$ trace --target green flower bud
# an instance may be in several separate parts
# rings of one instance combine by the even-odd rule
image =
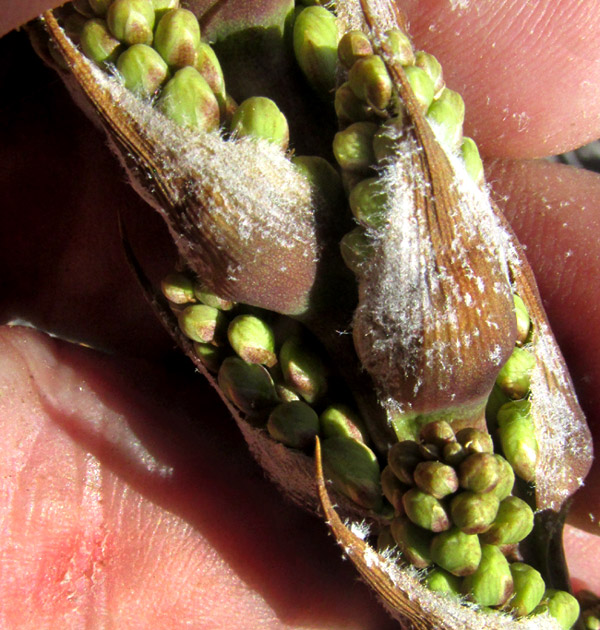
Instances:
[[[275,341],[274,334],[270,326],[261,319],[252,315],[239,315],[230,322],[227,333],[230,345],[239,357],[248,363],[262,364],[272,368],[277,362],[275,351]]]
[[[540,605],[533,612],[533,614],[546,611],[557,620],[563,630],[570,630],[576,622],[579,617],[580,611],[580,607],[575,597],[564,591],[553,589],[547,589]]]
[[[100,19],[92,19],[85,22],[80,37],[80,44],[83,51],[86,56],[97,64],[102,67],[108,64],[114,64],[122,50],[122,46],[118,40],[112,36],[105,21]]]
[[[356,96],[379,110],[385,109],[390,103],[392,92],[392,82],[384,63],[380,56],[372,55],[371,56],[357,60],[349,71],[348,80],[350,87]]]
[[[409,485],[414,484],[413,474],[416,467],[423,460],[417,443],[410,440],[395,443],[388,451],[388,463],[396,476],[403,482]]]
[[[431,558],[435,563],[455,576],[464,576],[474,573],[479,565],[482,554],[478,536],[471,534],[467,534],[455,527],[449,530],[436,535],[431,542]]]
[[[453,151],[458,149],[462,143],[462,134],[465,112],[465,106],[462,97],[456,92],[445,87],[439,98],[432,103],[427,111],[427,119],[434,124],[442,143],[450,147]]]
[[[368,442],[368,434],[360,416],[349,407],[338,402],[337,404],[330,405],[320,414],[320,424],[322,433],[324,437],[332,437],[336,436],[351,437],[358,441]]]
[[[404,116],[401,114],[388,120],[383,124],[379,126],[378,130],[373,137],[373,152],[378,163],[384,162],[392,158],[396,155],[398,146],[398,139],[401,138],[405,128],[405,123]]]
[[[194,341],[207,343],[212,342],[222,334],[226,327],[226,320],[223,314],[216,309],[205,305],[194,304],[186,307],[178,315],[178,320],[180,328],[185,335],[190,339]]]
[[[211,291],[202,283],[195,283],[193,289],[195,298],[204,304],[208,305],[223,311],[230,311],[235,305],[235,303],[225,298],[221,298]]]
[[[384,40],[391,50],[394,61],[395,61],[403,66],[413,65],[415,62],[415,54],[410,39],[404,32],[399,29],[392,29],[385,32],[384,36]]]
[[[155,20],[155,16],[153,4],[150,0],[114,0],[108,9],[107,14],[107,18],[108,26],[112,34],[120,41],[130,46],[137,44],[151,44],[153,39],[153,31]]]
[[[430,78],[433,84],[434,94],[434,98],[438,97],[445,86],[441,64],[438,61],[434,56],[423,51],[418,51],[415,56],[415,64],[418,68],[423,70]]]
[[[167,77],[169,68],[160,55],[152,47],[142,44],[137,44],[127,49],[118,57],[117,68],[123,80],[125,87],[142,98],[150,98],[160,87]]]
[[[179,0],[152,0],[153,5],[155,13],[155,20],[157,24],[164,14],[173,9],[179,8]]]
[[[164,296],[172,303],[180,305],[195,301],[195,298],[192,280],[187,275],[180,273],[170,273],[161,281],[161,289]]]
[[[113,0],[88,0],[90,7],[94,13],[96,15],[100,17],[105,16],[112,1]]]
[[[441,499],[457,491],[459,484],[458,477],[455,471],[452,467],[437,461],[427,461],[418,463],[414,471],[413,476],[414,482],[419,489],[431,495],[437,499]]]
[[[371,257],[373,250],[370,240],[365,233],[362,227],[358,226],[342,238],[340,244],[340,251],[345,264],[352,271],[357,275],[361,274],[362,265]]]
[[[197,58],[194,66],[207,82],[211,88],[216,97],[220,107],[221,115],[224,116],[227,106],[227,97],[223,72],[219,61],[214,51],[210,45],[204,42],[200,42],[197,48]]]
[[[165,13],[160,20],[156,29],[153,45],[170,67],[177,68],[194,65],[197,59],[200,42],[200,29],[198,21],[193,13],[185,9],[174,9]]]
[[[212,372],[218,372],[221,362],[224,357],[223,349],[208,343],[194,342],[193,345],[195,355],[199,358],[207,369]]]
[[[534,355],[525,349],[516,347],[511,355],[499,372],[496,382],[499,386],[510,398],[515,399],[524,398],[528,393],[530,386],[530,375],[536,363]]]
[[[369,509],[378,510],[382,504],[382,492],[380,482],[380,469],[376,456],[366,445],[351,438],[341,437],[332,437],[324,440],[322,444],[322,455],[324,472],[326,476],[333,481],[334,487],[362,507]]]
[[[519,498],[514,496],[509,496],[501,501],[495,520],[488,530],[480,535],[482,542],[497,545],[506,545],[515,544],[525,539],[532,532],[534,521],[533,511],[526,502]]]
[[[513,468],[507,460],[500,455],[494,453],[494,455],[500,467],[499,482],[490,492],[496,496],[500,502],[511,494],[515,483],[515,476]]]
[[[442,569],[435,567],[426,576],[423,583],[431,590],[435,592],[444,593],[451,595],[461,595],[461,579]]]
[[[518,401],[504,404],[498,412],[498,432],[504,455],[513,468],[516,475],[528,482],[534,482],[539,450],[535,434],[535,427],[530,415],[531,403],[527,401]]]
[[[512,420],[525,420],[529,422],[533,425],[533,421],[531,417],[531,402],[528,400],[519,400],[517,401],[510,401],[501,406],[498,411],[497,420],[498,426],[502,426]]]
[[[452,520],[457,527],[462,531],[468,534],[478,534],[484,532],[489,529],[496,517],[498,512],[500,502],[493,492],[483,493],[477,493],[470,491],[464,491],[453,497],[450,506]]]
[[[241,103],[233,115],[231,123],[231,132],[238,137],[250,136],[267,140],[286,149],[289,141],[289,130],[287,121],[284,115],[270,98],[256,96],[248,98]]]
[[[524,302],[518,294],[513,294],[513,296],[515,307],[515,312],[517,324],[517,344],[521,345],[527,340],[531,324],[530,317]]]
[[[340,122],[344,124],[360,121],[365,121],[373,118],[373,112],[372,108],[354,94],[348,82],[346,82],[339,87],[335,93],[334,106],[336,114]]]
[[[405,514],[414,524],[433,532],[437,533],[449,529],[451,525],[450,520],[445,509],[438,499],[416,488],[413,488],[404,494],[402,498]]]
[[[299,337],[291,337],[283,343],[279,356],[282,372],[285,382],[307,402],[311,404],[319,400],[327,390],[327,378],[326,369],[320,357],[305,346]]]
[[[303,449],[312,446],[319,431],[319,420],[315,411],[308,405],[301,401],[283,402],[272,410],[268,418],[267,429],[272,438],[291,448]]]
[[[499,548],[493,545],[483,544],[481,548],[481,561],[476,571],[465,578],[462,586],[463,590],[473,601],[482,606],[501,606],[509,599],[513,592],[513,580],[508,561]]]
[[[340,63],[348,70],[352,67],[357,60],[366,57],[373,55],[373,50],[370,41],[366,34],[361,31],[355,30],[344,33],[339,42],[337,52]]]
[[[247,363],[237,357],[228,357],[221,364],[218,375],[218,385],[227,398],[232,402],[242,411],[248,414],[253,414],[267,409],[278,403],[277,396],[274,383],[267,369],[260,365]]]
[[[317,156],[294,156],[291,160],[298,171],[307,178],[317,197],[320,197],[325,203],[326,207],[334,211],[338,210],[345,202],[345,197],[341,179],[335,168],[324,158]]]
[[[510,565],[510,569],[513,580],[514,588],[514,592],[512,597],[509,602],[509,608],[519,617],[523,617],[531,613],[539,604],[545,592],[545,583],[540,573],[532,567],[526,564],[519,562],[515,562]]]
[[[211,89],[199,73],[191,65],[177,71],[165,86],[157,105],[165,115],[179,125],[202,131],[213,131],[218,128],[220,120],[219,105]]]
[[[449,423],[443,420],[428,422],[420,429],[419,438],[422,442],[427,443],[435,444],[441,447],[448,443],[456,442],[454,431]]]
[[[475,453],[493,453],[494,447],[492,439],[489,434],[474,428],[466,428],[459,431],[456,435],[456,441],[463,446],[466,452],[470,454]]]
[[[600,616],[597,615],[591,612],[587,612],[589,613],[584,613],[584,622],[585,630],[600,630]]]
[[[300,12],[295,21],[293,31],[293,45],[296,59],[303,73],[311,85],[321,96],[326,97],[334,91],[336,76],[338,34],[335,16],[323,7],[315,6],[307,8]]]
[[[381,480],[382,492],[386,498],[394,508],[396,514],[399,515],[404,513],[404,508],[402,500],[404,493],[408,491],[410,487],[402,483],[396,476],[388,464],[383,470],[381,474]]]
[[[415,525],[407,518],[403,516],[398,516],[391,522],[391,532],[398,547],[402,554],[402,558],[411,564],[418,568],[425,568],[431,565],[432,561],[432,557],[430,551],[432,537],[431,533]]]
[[[338,163],[343,169],[354,172],[363,172],[368,171],[375,162],[375,157],[373,149],[373,138],[378,129],[377,124],[370,122],[358,122],[350,125],[345,129],[335,134],[333,142],[333,149],[334,155]]]
[[[349,196],[349,202],[351,210],[355,218],[364,226],[377,228],[382,227],[386,220],[387,208],[387,195],[379,178],[374,177],[372,178],[364,179],[354,186]]]
[[[433,101],[435,91],[433,82],[429,75],[422,68],[415,66],[407,66],[404,70],[415,97],[423,112],[426,112]]]
[[[474,182],[480,185],[483,183],[484,175],[483,165],[476,143],[469,137],[463,137],[461,148],[461,153],[467,172]]]
[[[600,616],[596,615],[592,613],[588,613],[584,618],[584,626],[586,630],[600,630]]]
[[[460,486],[465,489],[480,493],[489,492],[498,484],[500,477],[500,465],[493,455],[489,453],[473,453],[461,462],[459,466],[459,476]]]
[[[457,442],[445,444],[442,448],[442,460],[447,464],[455,467],[459,465],[469,454],[463,446]]]

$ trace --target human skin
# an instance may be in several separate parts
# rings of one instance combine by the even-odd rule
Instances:
[[[136,198],[101,135],[73,105],[59,81],[28,50],[24,37],[11,33],[0,44],[0,64],[7,102],[2,104],[0,192],[2,284],[1,321],[25,320],[62,338],[54,339],[41,332],[6,326],[0,329],[0,420],[3,438],[0,460],[0,628],[182,628],[207,629],[354,628],[383,630],[396,627],[355,577],[319,520],[287,503],[263,477],[217,397],[176,353],[146,304],[123,259],[116,218],[120,211],[135,249],[154,279],[169,269],[174,252],[159,217]],[[448,2],[410,2],[406,4],[416,44],[441,58],[448,85],[465,94],[468,130],[490,158],[488,178],[516,232],[527,247],[551,322],[571,369],[580,399],[597,440],[600,372],[599,252],[600,178],[594,174],[521,158],[563,151],[600,136],[600,67],[597,46],[600,25],[592,2],[539,2],[530,16],[525,2],[472,3],[472,9],[452,11]],[[575,586],[600,590],[595,559],[600,557],[599,538],[569,528],[566,546]],[[591,532],[598,531],[600,470],[596,465],[572,507],[571,523]],[[50,2],[4,2],[0,33],[5,33],[50,6]],[[579,61],[565,68],[566,50]]]

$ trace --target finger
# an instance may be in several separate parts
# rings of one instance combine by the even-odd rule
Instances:
[[[527,256],[533,268],[552,327],[569,366],[580,401],[595,439],[596,453],[600,447],[600,390],[598,386],[600,379],[600,247],[597,237],[600,227],[600,177],[593,173],[543,161],[501,161],[492,165],[489,176],[492,186],[519,238],[527,247]],[[572,522],[600,536],[600,467],[597,459],[584,487],[577,495],[572,511]]]
[[[0,451],[0,478],[4,480],[0,517],[4,527],[0,543],[0,578],[3,621],[14,628],[67,627],[99,627],[107,621],[124,630],[143,627],[181,629],[190,627],[285,629],[313,627],[392,630],[395,625],[374,602],[366,587],[359,584],[349,563],[342,562],[321,521],[285,502],[250,458],[232,420],[223,415],[222,408],[210,388],[199,386],[191,372],[165,371],[137,361],[110,358],[18,328],[0,330],[0,387],[12,393],[0,399],[3,447]]]
[[[584,589],[600,595],[600,573],[597,569],[597,563],[600,556],[600,539],[597,535],[593,535],[586,531],[567,525],[564,532],[563,539],[565,552],[567,557],[573,590],[577,592]]]
[[[415,44],[440,58],[448,87],[460,92],[466,103],[466,133],[476,139],[483,153],[490,156],[529,157],[554,154],[572,149],[600,136],[600,50],[596,44],[600,35],[600,13],[594,0],[541,0],[535,3],[524,0],[508,0],[504,2],[467,2],[459,0],[404,0]]]
[[[13,29],[17,28],[39,15],[46,10],[57,7],[63,4],[62,0],[8,0],[8,2],[4,2],[0,14],[0,38]]]

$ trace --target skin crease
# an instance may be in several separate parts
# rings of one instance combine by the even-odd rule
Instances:
[[[0,454],[0,627],[13,628],[333,628],[395,628],[335,549],[320,521],[287,504],[262,477],[218,399],[171,350],[172,345],[151,314],[122,259],[115,211],[121,210],[136,250],[155,279],[167,270],[172,252],[160,221],[130,190],[102,137],[74,107],[53,73],[42,68],[19,34],[10,33],[0,44],[3,85],[17,86],[2,105],[0,190],[3,226],[0,251],[3,273],[2,322],[22,317],[39,327],[98,348],[87,349],[20,328],[3,327],[0,334],[0,416],[4,441]],[[493,19],[477,10],[451,11],[448,2],[422,2],[407,5],[416,44],[441,56],[449,87],[467,86],[467,124],[489,155],[503,157],[492,164],[487,177],[530,255],[554,330],[564,351],[592,430],[598,435],[600,317],[598,307],[600,252],[596,237],[599,219],[600,177],[554,165],[507,160],[571,148],[599,135],[599,98],[585,82],[598,86],[600,77],[590,78],[591,63],[568,68],[576,99],[551,99],[546,138],[535,121],[546,112],[545,91],[555,87],[539,69],[540,36],[523,31],[518,54],[510,51],[510,16],[521,26],[526,3],[486,3],[502,12],[502,26],[486,37]],[[478,105],[477,94],[498,94],[496,70],[517,66],[529,71],[513,79],[530,111],[532,123],[520,134],[497,115],[505,104]],[[600,554],[599,538],[569,528],[566,547],[575,587],[600,588],[595,560]],[[554,34],[548,19],[573,44],[583,15],[593,14],[591,2],[559,2],[552,17],[542,1],[540,24]],[[595,466],[571,513],[572,523],[594,532],[599,518],[600,470]],[[454,35],[468,30],[497,49],[484,73],[460,52]],[[0,18],[0,33],[6,33],[50,4],[6,2]],[[557,66],[561,58],[559,44],[543,52]],[[585,21],[591,41],[597,41],[600,26]],[[596,46],[586,47],[589,62]]]

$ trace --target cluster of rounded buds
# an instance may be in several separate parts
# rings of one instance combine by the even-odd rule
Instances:
[[[498,608],[517,617],[523,617],[542,609],[544,597],[549,597],[543,578],[537,570],[519,560],[518,545],[532,533],[535,513],[526,501],[513,494],[515,486],[515,473],[512,466],[502,455],[495,453],[493,441],[487,432],[467,427],[455,432],[447,421],[437,420],[424,425],[419,432],[419,441],[399,441],[388,451],[388,465],[382,470],[381,481],[382,491],[394,510],[394,516],[385,535],[378,537],[379,548],[398,549],[402,560],[427,571],[422,580],[431,590],[464,596],[481,606]],[[571,595],[561,592],[565,608],[569,608],[574,600]]]
[[[380,465],[375,454],[367,444],[368,435],[360,415],[348,404],[338,400],[352,400],[348,392],[328,391],[332,368],[327,365],[313,338],[288,318],[258,309],[234,304],[211,293],[188,273],[171,273],[163,281],[161,286],[184,336],[193,342],[196,355],[210,372],[216,373],[219,387],[226,397],[255,426],[264,428],[273,439],[290,448],[311,452],[316,436],[322,437],[323,462],[337,489],[361,507],[379,511],[383,499],[380,482]]]
[[[218,58],[211,46],[202,40],[198,20],[192,12],[178,6],[178,0],[167,3],[154,3],[150,0],[116,0],[106,3],[98,15],[83,23],[78,37],[82,50],[89,58],[108,71],[114,69],[127,88],[141,97],[155,102],[157,108],[177,124],[201,131],[213,131],[223,127],[237,137],[249,136],[267,139],[287,149],[289,138],[287,120],[273,101],[264,97],[251,97],[237,106],[226,93],[224,77]]]
[[[367,265],[372,252],[369,246],[368,231],[384,228],[389,205],[385,187],[376,173],[394,156],[398,140],[404,132],[406,121],[404,106],[393,96],[392,81],[382,57],[374,53],[369,38],[361,31],[349,31],[340,39],[337,50],[340,63],[348,71],[347,80],[335,91],[335,109],[342,128],[336,135],[333,142],[333,153],[344,174],[352,213],[358,225],[342,239],[341,249],[344,260],[350,269],[360,275],[361,266]],[[395,60],[402,66],[415,97],[442,145],[452,152],[460,150],[465,169],[475,182],[482,183],[483,167],[474,140],[463,136],[464,104],[459,94],[445,87],[441,66],[433,56],[422,51],[414,52],[410,41],[404,32],[397,28],[385,32],[385,44],[390,50]]]

